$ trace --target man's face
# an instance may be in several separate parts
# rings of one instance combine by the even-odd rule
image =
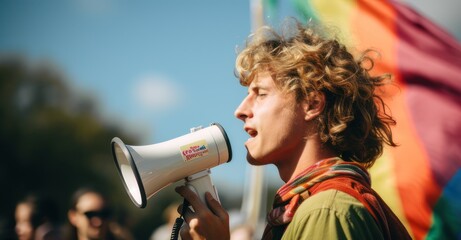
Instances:
[[[80,239],[103,239],[107,231],[107,223],[108,213],[105,209],[105,204],[101,196],[95,193],[89,193],[85,194],[81,196],[76,206],[76,210],[69,210],[69,220],[77,229],[78,234]]]
[[[273,163],[278,166],[281,164],[295,164],[305,144],[306,123],[301,105],[296,103],[295,99],[293,94],[287,94],[281,91],[275,84],[269,73],[264,72],[257,75],[248,88],[248,94],[235,111],[235,116],[244,122],[244,130],[251,136],[245,143],[248,152],[247,159],[250,164],[261,165]]]

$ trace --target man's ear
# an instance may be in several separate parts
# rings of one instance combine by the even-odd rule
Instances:
[[[325,106],[325,95],[321,92],[311,92],[306,97],[303,104],[305,116],[305,121],[309,121],[317,117],[323,110]]]

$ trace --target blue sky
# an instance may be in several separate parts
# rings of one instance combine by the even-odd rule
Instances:
[[[36,61],[50,61],[68,77],[75,90],[85,95],[90,95],[98,100],[101,113],[108,121],[118,122],[125,129],[140,135],[143,143],[148,144],[162,142],[188,133],[190,128],[201,125],[206,126],[213,122],[218,122],[227,130],[233,149],[233,160],[228,164],[212,169],[212,176],[217,186],[241,188],[246,172],[245,150],[243,144],[247,135],[242,130],[243,124],[233,116],[234,110],[246,93],[246,89],[240,86],[234,75],[233,70],[237,47],[242,45],[251,28],[249,3],[245,1],[179,1],[175,0],[161,1],[137,1],[83,0],[61,1],[46,0],[42,1],[0,1],[0,52],[16,52]],[[112,159],[108,159],[108,164],[113,164]]]
[[[38,0],[0,0],[0,53],[18,53],[34,61],[50,61],[69,79],[69,83],[81,94],[89,95],[98,100],[101,114],[107,121],[117,122],[125,129],[142,136],[142,142],[146,144],[162,142],[188,133],[190,128],[201,125],[206,126],[213,122],[218,122],[227,130],[233,149],[233,160],[229,163],[212,169],[212,176],[220,192],[226,189],[242,189],[248,169],[245,158],[246,152],[243,144],[247,137],[242,128],[243,124],[232,115],[234,111],[246,93],[246,89],[240,86],[233,74],[234,63],[238,47],[243,46],[245,39],[251,31],[250,2],[241,0],[214,1],[210,0],[194,1],[164,0],[146,1],[96,0]],[[452,9],[460,9],[458,0],[426,1],[406,0],[413,6],[460,38],[460,19]],[[274,167],[270,166],[266,170],[273,184],[281,184]],[[108,164],[113,164],[112,159],[108,159]]]

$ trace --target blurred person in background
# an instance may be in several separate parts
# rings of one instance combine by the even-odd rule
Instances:
[[[176,202],[167,206],[163,212],[163,216],[165,223],[157,228],[155,229],[150,238],[150,240],[167,240],[171,239],[171,237],[173,226],[176,220],[179,216],[177,209],[178,208],[180,204]]]
[[[58,221],[58,205],[50,198],[36,194],[32,194],[17,203],[15,211],[15,219],[16,223],[15,227],[16,235],[19,240],[56,240],[63,239]]]
[[[66,239],[73,240],[91,240],[95,239],[104,240],[127,240],[132,239],[131,233],[125,228],[113,220],[113,210],[110,206],[107,198],[102,192],[95,189],[86,187],[77,190],[73,195],[71,199],[71,204],[67,214],[70,225],[66,235]]]

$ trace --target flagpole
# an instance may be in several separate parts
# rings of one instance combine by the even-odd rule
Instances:
[[[251,24],[251,31],[253,32],[264,25],[263,6],[263,0],[250,0],[250,4]]]
[[[249,184],[245,185],[245,189],[242,202],[241,213],[244,217],[244,225],[251,228],[253,232],[253,238],[256,239],[261,236],[264,229],[266,205],[267,203],[267,184],[265,180],[265,166],[256,166],[250,165],[247,174],[248,182]],[[259,28],[264,25],[264,21],[262,0],[250,0],[251,27],[251,31],[254,32]]]

